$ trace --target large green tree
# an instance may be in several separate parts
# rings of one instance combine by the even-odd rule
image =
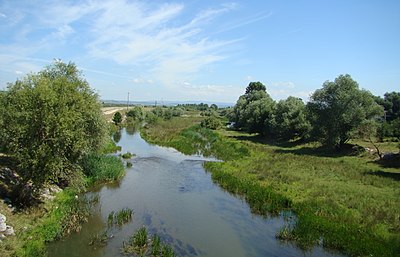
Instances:
[[[1,98],[1,107],[0,112],[3,124],[0,129],[1,144],[4,151],[15,158],[20,163],[18,167],[26,181],[31,180],[36,186],[48,181],[70,181],[80,175],[80,169],[79,162],[83,156],[98,149],[104,141],[106,134],[106,124],[100,108],[101,106],[97,94],[93,91],[77,69],[76,65],[72,63],[67,64],[60,62],[56,62],[38,73],[28,75],[23,79],[9,85]]]
[[[306,106],[302,100],[293,96],[289,96],[286,100],[282,100],[277,103],[275,112],[274,113],[273,129],[274,135],[279,138],[287,140],[297,138],[306,138],[311,128],[311,125],[307,118],[306,110]]]
[[[259,133],[262,135],[268,135],[271,131],[272,121],[275,104],[273,100],[266,91],[266,87],[260,82],[250,82],[247,88],[244,95],[240,96],[234,108],[235,121],[236,121],[238,127],[242,128],[250,133]]]
[[[353,132],[366,120],[375,118],[383,115],[383,109],[375,102],[371,93],[365,90],[360,90],[357,82],[352,79],[350,75],[341,75],[332,82],[327,80],[323,85],[322,88],[315,91],[311,97],[308,107],[311,114],[314,131],[314,135],[320,139],[324,144],[336,146],[340,148],[351,138]]]

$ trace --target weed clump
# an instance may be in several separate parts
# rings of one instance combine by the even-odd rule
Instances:
[[[127,242],[124,241],[122,250],[124,254],[131,254],[133,253],[139,256],[151,256],[155,257],[159,256],[166,257],[174,257],[176,256],[172,248],[168,245],[162,243],[158,235],[153,235],[150,240],[146,227],[142,227],[131,236]]]
[[[128,152],[125,153],[120,156],[124,159],[129,159],[133,157],[134,155],[132,153]]]
[[[109,213],[107,221],[109,226],[111,226],[116,225],[121,226],[126,223],[130,222],[134,213],[132,209],[128,208],[125,208],[117,212],[113,211]]]

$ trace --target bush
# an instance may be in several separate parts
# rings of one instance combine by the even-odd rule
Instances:
[[[216,116],[212,115],[202,121],[201,124],[202,127],[210,129],[215,130],[221,127],[222,125],[221,121]]]
[[[83,168],[84,174],[88,176],[88,177],[91,182],[100,181],[110,181],[117,180],[123,177],[125,172],[124,166],[122,162],[118,157],[105,155],[95,154],[89,154],[82,160],[81,164]]]
[[[38,73],[26,76],[23,80],[19,80],[9,86],[2,96],[0,112],[1,122],[8,125],[0,127],[0,133],[1,143],[6,153],[12,155],[18,162],[25,180],[32,180],[35,186],[39,186],[47,181],[69,181],[80,169],[78,162],[86,153],[99,150],[107,133],[106,128],[106,123],[100,108],[101,106],[97,95],[83,78],[75,65],[57,62]]]

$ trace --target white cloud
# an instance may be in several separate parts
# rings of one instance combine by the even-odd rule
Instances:
[[[196,76],[202,71],[209,70],[212,65],[228,58],[231,54],[229,48],[244,39],[219,40],[215,37],[210,37],[208,30],[211,23],[224,15],[237,9],[238,5],[234,3],[222,4],[213,8],[205,8],[194,13],[181,1],[177,3],[158,3],[147,1],[110,0],[88,0],[80,2],[50,1],[43,4],[19,5],[17,9],[12,5],[6,10],[7,16],[15,17],[14,31],[10,45],[0,45],[0,54],[6,53],[14,57],[13,62],[1,61],[0,66],[12,65],[11,71],[19,70],[23,72],[36,71],[39,63],[32,58],[32,67],[27,67],[26,63],[31,56],[47,56],[68,58],[74,61],[81,60],[90,60],[92,64],[99,60],[131,70],[128,74],[119,75],[99,66],[90,69],[88,64],[82,63],[84,71],[126,79],[127,83],[160,85],[169,90],[179,91],[183,86],[178,80],[194,81]],[[195,89],[204,94],[221,92],[226,93],[230,87],[210,85],[199,86]],[[231,24],[227,29],[232,29],[255,22],[268,16],[264,14],[245,19],[241,19],[238,24]],[[78,48],[70,48],[73,42]],[[145,78],[141,77],[136,73],[145,74]],[[188,92],[195,93],[188,88],[184,88]],[[20,63],[25,63],[22,69]]]
[[[196,85],[186,81],[178,83],[181,89],[180,92],[182,96],[189,97],[192,99],[197,98],[197,100],[207,99],[210,100],[214,100],[221,99],[221,101],[229,102],[233,99],[237,99],[243,93],[243,89],[241,87],[237,87],[232,85],[216,85],[212,84],[200,85]]]
[[[0,17],[3,18],[7,18],[7,16],[3,13],[0,12]]]
[[[19,75],[24,74],[24,72],[17,70],[16,69],[15,74]]]
[[[151,79],[146,79],[139,77],[140,78],[135,78],[131,81],[135,84],[143,84],[141,85],[148,84],[152,84],[155,82]]]
[[[279,82],[275,82],[271,84],[272,87],[281,89],[283,88],[287,89],[291,89],[295,88],[295,84],[293,82],[289,81],[281,81]]]

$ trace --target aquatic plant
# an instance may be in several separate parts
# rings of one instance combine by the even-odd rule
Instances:
[[[151,242],[152,249],[151,250],[151,255],[154,256],[159,256],[159,255],[161,252],[161,243],[160,238],[157,234],[153,235]]]
[[[138,247],[136,248],[141,248],[145,247],[147,243],[147,239],[148,233],[146,228],[144,227],[142,227],[136,232],[130,240],[133,246]]]
[[[120,226],[131,221],[133,213],[134,213],[132,209],[128,208],[124,208],[116,212],[115,211],[111,211],[108,216],[107,221],[107,222],[109,226],[116,225]]]
[[[127,162],[126,165],[129,169],[130,168],[134,165],[130,162]]]
[[[161,243],[160,237],[156,234],[152,236],[150,241],[146,227],[142,227],[138,230],[130,237],[128,242],[123,241],[123,246],[122,251],[126,254],[130,254],[134,253],[140,256],[151,256],[155,257],[159,256],[166,257],[172,257],[176,256],[173,250],[173,248],[168,245]]]
[[[108,216],[107,222],[109,226],[114,224],[114,218],[115,212],[113,211],[111,211]]]
[[[129,159],[133,157],[134,155],[132,153],[128,152],[125,153],[120,156],[124,159]]]
[[[96,234],[93,236],[92,237],[89,243],[90,246],[93,246],[102,247],[106,245],[110,237],[109,236],[107,232],[107,230],[105,230],[101,232]]]
[[[173,250],[170,246],[166,245],[162,245],[161,256],[166,257],[174,257],[176,256]]]

